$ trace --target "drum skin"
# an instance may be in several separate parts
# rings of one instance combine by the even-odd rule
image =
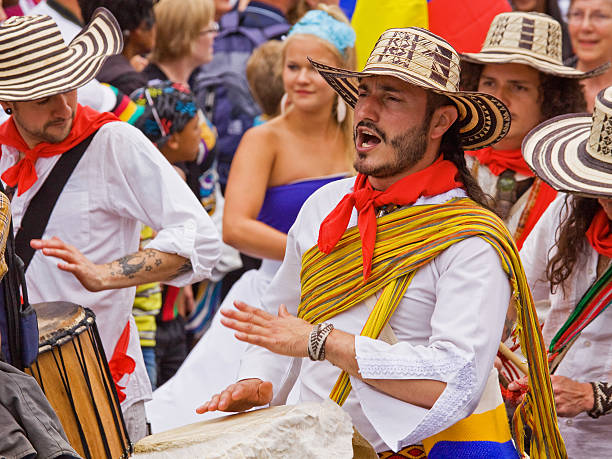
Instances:
[[[38,319],[40,340],[38,360],[26,371],[36,379],[60,419],[70,443],[83,458],[111,458],[115,459],[129,456],[132,448],[128,436],[115,389],[97,330],[93,312],[72,303],[64,302],[52,302],[34,304]]]

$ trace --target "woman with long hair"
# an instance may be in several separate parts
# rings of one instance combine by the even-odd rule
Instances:
[[[523,144],[525,159],[539,177],[556,189],[568,193],[557,198],[546,211],[526,241],[520,253],[535,301],[549,300],[551,305],[542,330],[548,348],[556,410],[559,416],[559,427],[568,451],[568,457],[612,457],[612,449],[608,436],[612,428],[612,401],[609,395],[612,391],[612,355],[610,351],[612,341],[612,286],[612,236],[610,232],[612,216],[612,179],[609,159],[612,154],[609,137],[612,126],[612,86],[598,93],[593,114],[576,114],[559,116],[542,124],[528,134]],[[517,390],[521,384],[511,383],[508,389]]]
[[[230,307],[235,299],[257,304],[284,257],[287,234],[304,201],[321,186],[350,174],[353,149],[351,114],[343,102],[310,64],[309,58],[334,66],[355,67],[354,43],[355,35],[339,8],[322,6],[319,10],[310,11],[290,30],[283,49],[283,81],[287,96],[286,111],[278,117],[246,132],[234,157],[226,191],[223,228],[224,241],[242,252],[263,259],[261,269],[246,272],[232,288],[221,307]],[[197,420],[194,409],[203,401],[235,380],[246,345],[234,338],[232,331],[222,326],[218,313],[210,328],[192,351],[174,378],[155,392],[153,402],[147,407],[154,431],[163,430]]]

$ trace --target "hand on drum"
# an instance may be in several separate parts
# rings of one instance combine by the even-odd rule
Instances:
[[[211,411],[220,411],[235,412],[247,410],[257,406],[262,406],[267,404],[272,400],[273,390],[272,383],[262,381],[259,379],[245,379],[229,386],[220,394],[216,394],[207,402],[195,410],[197,413],[202,414]]]
[[[236,331],[235,336],[239,340],[264,347],[275,353],[295,357],[308,357],[308,341],[313,325],[290,314],[284,305],[280,306],[276,316],[242,302],[234,301],[235,309],[222,309],[221,313],[224,317],[220,320],[223,325]]]
[[[78,279],[85,288],[91,291],[98,291],[103,289],[102,274],[102,267],[93,263],[88,259],[75,247],[62,241],[55,236],[50,239],[32,239],[30,242],[31,247],[37,250],[42,250],[43,255],[57,257],[66,263],[58,263],[58,268],[71,273]]]

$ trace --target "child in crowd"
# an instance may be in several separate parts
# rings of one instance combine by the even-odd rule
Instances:
[[[201,139],[201,127],[194,97],[187,88],[179,84],[168,82],[163,82],[136,90],[132,97],[135,104],[135,112],[130,118],[129,122],[137,127],[152,141],[171,164],[183,161],[194,161],[198,155]],[[162,360],[160,373],[164,372],[162,357],[168,353],[175,355],[182,361],[186,352],[186,343],[182,325],[176,326],[178,314],[174,307],[178,289],[168,288],[164,293],[164,301],[162,301],[162,290],[159,283],[138,285],[133,310],[140,337],[146,367],[153,388],[158,384],[158,367],[156,362]],[[153,230],[144,225],[141,234],[141,245],[145,245],[153,237]],[[157,336],[157,315],[161,318],[160,326],[168,332]],[[184,176],[181,170],[177,168],[177,172]]]
[[[257,116],[254,122],[255,127],[277,116],[281,113],[281,101],[285,92],[282,77],[282,58],[283,42],[276,40],[271,40],[261,45],[254,50],[247,62],[246,74],[250,90],[253,97],[262,110],[262,115]]]

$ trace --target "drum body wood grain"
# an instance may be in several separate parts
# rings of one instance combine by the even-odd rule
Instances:
[[[108,365],[96,326],[93,312],[71,303],[63,302],[33,304],[37,313],[40,333],[38,361],[26,371],[35,377],[58,416],[63,426],[69,441],[76,451],[85,458],[110,458],[115,459],[130,456],[131,446]]]

